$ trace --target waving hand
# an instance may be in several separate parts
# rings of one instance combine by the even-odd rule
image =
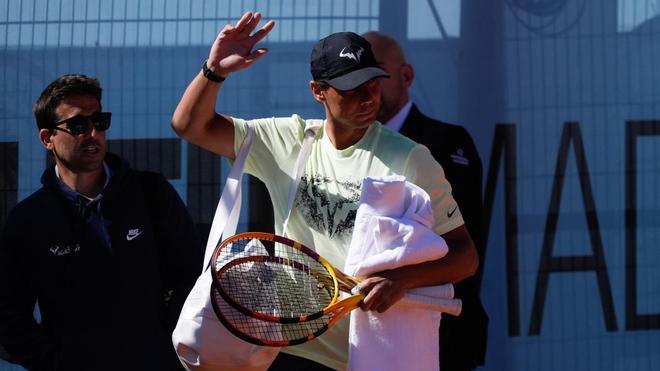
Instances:
[[[224,82],[213,79],[207,78],[205,73],[199,71],[186,89],[178,104],[172,117],[172,126],[178,135],[191,143],[231,159],[235,158],[234,143],[234,128],[230,117],[216,112],[217,95]],[[275,23],[270,21],[257,31],[255,30],[261,19],[261,13],[246,12],[235,25],[229,24],[222,29],[213,43],[205,66],[217,76],[225,77],[231,73],[248,67],[267,53],[267,49],[263,48],[254,49],[255,45],[265,37],[273,28]]]
[[[261,19],[261,14],[258,12],[246,12],[235,25],[227,24],[218,35],[212,46],[207,64],[209,68],[217,75],[224,76],[250,66],[253,63],[267,53],[267,48],[260,48],[253,50],[254,46],[268,34],[273,28],[275,24],[272,20],[267,22],[262,28],[252,34]]]

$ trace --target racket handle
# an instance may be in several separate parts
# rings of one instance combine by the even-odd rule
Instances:
[[[417,294],[408,293],[401,299],[400,303],[407,306],[413,306],[421,309],[425,309],[447,313],[456,316],[460,315],[462,308],[462,300],[455,298],[443,298]]]
[[[453,284],[449,283],[444,284],[432,286],[417,287],[408,290],[407,293],[434,297],[445,298],[454,298],[455,294]]]
[[[435,294],[431,295],[407,292],[399,303],[406,306],[447,313],[456,316],[460,315],[462,308],[462,303],[461,299],[453,298],[454,291],[452,284],[447,284],[443,285],[431,287],[434,293]],[[360,293],[361,286],[358,284],[351,289],[351,293],[355,295]],[[427,289],[427,287],[415,289],[410,290],[415,291],[423,289]]]

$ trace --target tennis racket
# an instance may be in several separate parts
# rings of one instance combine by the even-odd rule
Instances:
[[[212,306],[220,322],[234,335],[243,340],[253,344],[263,346],[280,347],[291,346],[301,344],[317,337],[326,331],[330,326],[329,322],[327,318],[321,318],[304,322],[290,323],[280,323],[265,321],[247,315],[227,303],[219,293],[214,284],[212,284],[210,293]]]
[[[214,263],[212,296],[216,313],[225,326],[244,340],[260,345],[283,346],[299,344],[319,336],[349,312],[358,307],[364,296],[359,290],[359,280],[342,273],[314,251],[296,241],[269,233],[249,232],[235,235],[225,240],[214,252],[212,259]],[[400,303],[450,313],[456,315],[460,314],[461,304],[460,299],[438,298],[421,295],[406,294]]]

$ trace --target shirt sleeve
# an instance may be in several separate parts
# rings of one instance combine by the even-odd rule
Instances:
[[[445,176],[443,168],[433,157],[430,152],[425,146],[417,145],[410,153],[408,166],[406,167],[409,173],[407,179],[414,179],[414,183],[426,191],[430,196],[434,213],[434,230],[441,235],[446,233],[464,224],[462,215],[457,203],[452,195],[452,189],[451,185]]]
[[[291,117],[257,119],[248,121],[238,118],[232,118],[234,125],[234,145],[235,153],[238,153],[246,135],[248,122],[254,130],[253,143],[246,161],[245,172],[253,175],[262,180],[268,180],[283,175],[277,171],[286,172],[291,169],[299,151],[303,136],[305,121],[296,114]]]

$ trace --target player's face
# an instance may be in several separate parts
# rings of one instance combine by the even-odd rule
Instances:
[[[41,129],[40,134],[43,142],[47,149],[53,152],[57,164],[75,173],[101,171],[106,149],[106,140],[105,131],[98,130],[91,124],[87,125],[87,130],[80,134],[71,133],[67,128],[66,120],[79,115],[88,117],[102,109],[94,96],[73,96],[62,101],[55,110],[56,122],[63,122],[55,130]]]
[[[380,106],[380,83],[379,79],[373,79],[351,90],[343,91],[330,87],[324,91],[326,112],[327,118],[340,126],[346,126],[355,129],[366,128],[374,122]]]

